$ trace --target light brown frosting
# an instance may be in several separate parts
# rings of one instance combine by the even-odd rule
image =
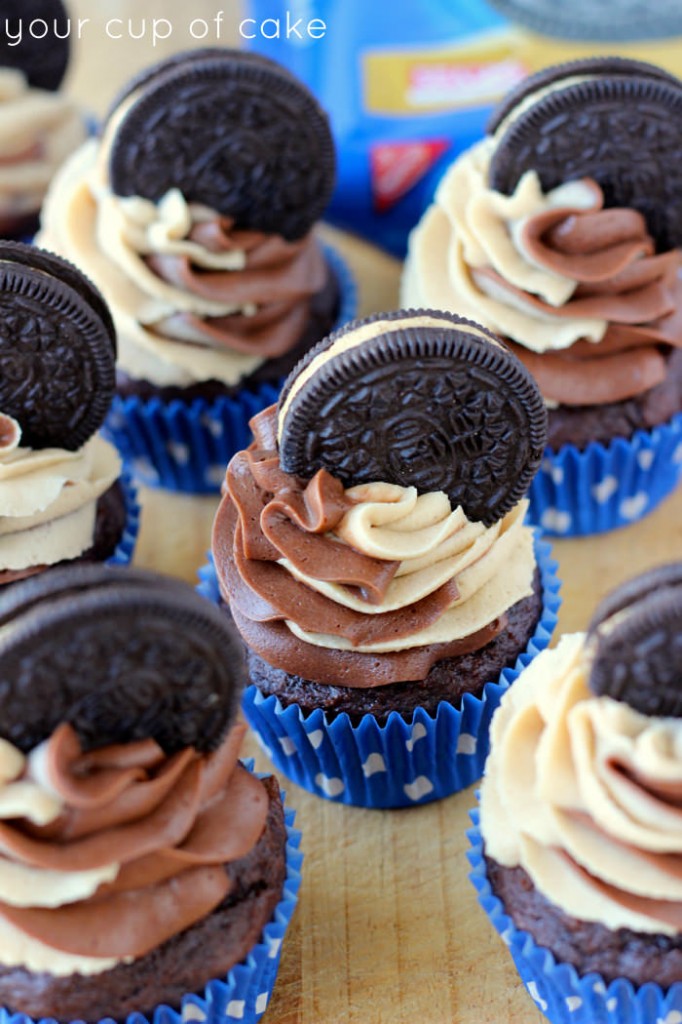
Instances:
[[[4,222],[11,231],[13,221],[38,211],[53,175],[61,164],[85,138],[85,130],[82,119],[72,102],[60,94],[30,87],[23,73],[16,69],[0,68],[0,228]]]
[[[587,405],[624,400],[649,390],[666,378],[666,352],[682,343],[682,286],[679,275],[682,259],[678,250],[656,255],[642,215],[631,209],[604,209],[601,188],[589,179],[571,182],[543,194],[536,171],[524,173],[511,197],[499,194],[487,187],[488,168],[495,141],[488,138],[460,157],[444,177],[432,206],[413,233],[403,283],[402,302],[456,309],[501,334],[536,378],[548,403]]]
[[[322,251],[312,232],[296,243],[259,232],[234,229],[230,220],[199,204],[186,203],[180,191],[173,188],[157,203],[138,197],[119,197],[110,190],[107,170],[111,131],[107,131],[101,143],[91,139],[72,156],[55,180],[44,205],[39,243],[82,266],[106,296],[116,323],[119,345],[118,365],[130,376],[161,386],[183,386],[210,379],[233,385],[267,360],[287,352],[299,341],[308,321],[312,296],[324,287],[327,273]]]
[[[0,572],[20,571],[78,557],[93,544],[97,501],[121,474],[121,460],[114,446],[97,434],[76,451],[53,448],[35,450],[21,446],[21,430],[17,421],[0,413]]]
[[[214,524],[213,551],[223,596],[229,601],[236,622],[249,645],[274,666],[328,684],[365,687],[425,677],[435,660],[481,647],[503,629],[507,610],[531,592],[535,566],[531,531],[523,526],[524,502],[491,527],[468,521],[461,508],[453,509],[443,492],[418,495],[415,489],[379,482],[346,489],[323,469],[307,482],[285,473],[280,468],[276,443],[276,410],[274,406],[250,421],[256,440],[246,452],[239,453],[228,466],[225,494]]]
[[[600,923],[608,927],[674,935],[682,930],[682,720],[644,716],[624,703],[593,695],[587,685],[588,664],[583,633],[563,637],[557,648],[543,652],[524,672],[505,695],[491,725],[491,749],[481,794],[481,827],[487,854],[504,866],[523,866],[540,892],[572,917]]]
[[[147,953],[214,910],[230,891],[230,879],[223,866],[245,856],[261,837],[269,802],[263,785],[236,761],[245,726],[235,726],[214,754],[200,755],[190,747],[167,758],[153,739],[83,753],[74,730],[65,723],[27,758],[5,741],[0,742],[0,959],[6,966],[21,965],[33,971],[47,970],[52,974],[96,973]]]

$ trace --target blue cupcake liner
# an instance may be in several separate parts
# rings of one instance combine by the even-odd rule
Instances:
[[[149,1017],[137,1012],[128,1015],[124,1024],[232,1024],[256,1024],[265,1012],[273,990],[279,965],[281,946],[296,905],[301,881],[300,870],[303,856],[299,849],[301,833],[293,827],[295,811],[285,808],[286,842],[286,873],[282,896],[270,920],[265,926],[259,941],[242,962],[234,966],[224,978],[207,981],[203,995],[192,993],[183,997],[179,1011],[160,1004]],[[41,1018],[35,1021],[27,1015],[0,1008],[0,1024],[58,1024],[53,1018]],[[98,1024],[116,1024],[112,1018],[105,1017]],[[249,770],[253,771],[253,760],[243,762]],[[77,1020],[70,1024],[83,1024]]]
[[[563,537],[575,537],[603,532],[635,522],[651,511],[674,490],[682,478],[682,412],[668,422],[649,431],[637,431],[630,439],[616,438],[610,444],[592,443],[581,451],[571,445],[564,446],[558,452],[546,451],[541,466],[530,487],[530,520],[548,534]]]
[[[470,878],[478,894],[478,901],[508,948],[523,982],[539,1010],[554,1024],[682,1024],[682,981],[665,990],[652,982],[638,987],[623,977],[608,984],[597,971],[581,976],[571,964],[558,962],[549,949],[537,945],[530,933],[518,929],[507,914],[501,901],[493,892],[488,879],[483,854],[483,842],[479,827],[480,813],[478,807],[470,812],[474,827],[467,832],[472,848],[467,855],[472,867]]]
[[[382,727],[371,714],[364,715],[355,727],[346,713],[330,718],[319,708],[306,715],[296,703],[284,708],[275,695],[266,697],[252,684],[243,693],[243,708],[246,719],[278,771],[312,793],[343,803],[372,808],[405,807],[440,799],[466,787],[481,777],[489,748],[489,724],[503,694],[527,664],[548,645],[557,621],[559,583],[549,544],[535,537],[535,552],[542,579],[544,609],[531,640],[512,668],[503,670],[497,681],[485,684],[481,698],[465,693],[460,708],[446,702],[439,703],[435,716],[418,707],[408,723],[396,712],[392,712]],[[199,593],[215,602],[221,599],[215,571],[211,563],[199,569]]]
[[[126,520],[123,532],[113,553],[105,562],[111,565],[128,565],[132,560],[139,530],[140,510],[138,499],[137,490],[130,473],[124,465],[118,481],[123,493],[126,512]]]
[[[189,493],[204,494],[218,493],[229,461],[235,453],[248,447],[252,439],[248,424],[250,419],[277,400],[283,381],[245,388],[235,395],[223,396],[210,401],[199,399],[187,404],[177,400],[166,402],[156,397],[146,400],[133,396],[115,396],[104,428],[141,481],[148,486]],[[357,306],[357,287],[349,267],[337,250],[324,243],[323,249],[327,262],[338,280],[340,292],[340,309],[333,330],[355,317]]]

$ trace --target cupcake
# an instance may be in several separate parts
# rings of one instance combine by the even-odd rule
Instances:
[[[0,585],[48,570],[66,561],[106,561],[123,564],[131,559],[137,531],[139,511],[134,490],[115,447],[97,432],[108,411],[114,391],[116,341],[110,314],[100,294],[80,272],[58,257],[31,246],[9,241],[0,242]]]
[[[226,602],[247,649],[246,717],[280,770],[312,792],[344,802],[375,807],[405,806],[446,796],[480,777],[486,750],[490,713],[515,675],[547,643],[556,620],[557,586],[547,549],[524,523],[527,503],[521,498],[539,463],[545,442],[546,417],[540,394],[526,369],[489,331],[454,315],[432,311],[397,311],[355,321],[316,346],[288,378],[278,403],[252,420],[254,443],[231,461],[214,527],[212,548],[217,582],[205,574],[201,591]]]
[[[338,253],[320,243],[313,229],[328,201],[334,181],[335,153],[327,118],[308,89],[275,63],[256,55],[225,49],[208,49],[179,54],[145,71],[126,87],[106,119],[99,138],[90,140],[66,164],[51,188],[42,217],[41,243],[86,269],[108,300],[118,332],[117,394],[108,427],[145,482],[183,491],[218,491],[229,458],[248,443],[247,420],[274,400],[282,379],[309,348],[354,312],[354,285]]]
[[[281,942],[294,907],[299,882],[297,840],[274,778],[255,776],[237,760],[245,726],[233,724],[238,699],[235,678],[240,656],[222,615],[180,581],[137,570],[80,565],[21,583],[0,595],[0,674],[2,678],[2,854],[0,858],[0,1001],[6,1021],[126,1021],[132,1024],[238,1020],[253,1024],[264,1010],[274,983]]]
[[[19,237],[32,234],[37,229],[39,212],[50,181],[61,164],[84,141],[86,130],[82,116],[73,102],[59,91],[69,60],[69,20],[61,0],[6,0],[2,6],[4,37],[0,51],[0,237]],[[29,26],[36,18],[49,26],[49,35],[39,39],[28,31]]]
[[[678,867],[681,853],[680,804],[682,782],[682,563],[656,568],[617,589],[600,605],[586,634],[564,635],[557,648],[543,652],[519,677],[492,719],[490,755],[481,792],[480,827],[472,833],[474,881],[481,903],[506,942],[532,998],[554,1024],[636,1021],[640,1024],[672,1024],[682,1018],[682,892]]]
[[[682,232],[682,180],[676,155],[682,151],[682,82],[659,68],[624,58],[604,57],[576,61],[543,70],[520,84],[491,116],[486,137],[458,158],[442,179],[433,202],[412,234],[402,287],[402,302],[457,309],[500,335],[536,378],[548,408],[548,450],[530,491],[531,517],[548,531],[566,536],[594,533],[632,522],[649,511],[676,486],[682,469],[682,286],[680,279]]]

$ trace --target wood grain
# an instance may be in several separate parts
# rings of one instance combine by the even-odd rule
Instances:
[[[465,831],[474,797],[471,790],[434,805],[393,812],[374,812],[340,806],[311,796],[289,783],[287,799],[296,810],[306,858],[299,906],[285,944],[278,983],[265,1020],[268,1024],[538,1024],[544,1020],[519,982],[507,952],[480,909],[468,880]],[[602,537],[555,543],[564,585],[559,630],[583,629],[597,601],[617,583],[647,567],[682,556],[682,489],[643,522]],[[135,563],[174,574],[192,582],[207,550],[217,499],[186,497],[144,489],[142,528]],[[136,69],[190,42],[177,36],[153,50],[148,41],[108,43],[103,32],[93,32],[86,45],[76,49],[70,88],[93,112],[102,113],[116,91]],[[399,268],[394,261],[361,241],[329,232],[347,254],[360,282],[362,313],[394,308],[397,303]],[[93,18],[154,16],[186,20],[188,6],[181,0],[97,0],[70,0],[72,12]],[[221,5],[232,19],[231,42],[236,39],[235,5],[193,2],[193,16],[211,17]],[[265,770],[269,765],[251,739],[247,750]]]

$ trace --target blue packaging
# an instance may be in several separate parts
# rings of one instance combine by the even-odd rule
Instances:
[[[588,55],[624,51],[629,56],[656,63],[678,73],[682,57],[682,12],[674,1],[643,5],[640,0],[612,0],[607,5],[584,0],[561,4],[551,0],[402,0],[398,3],[368,3],[364,0],[247,0],[246,15],[238,25],[242,44],[284,64],[311,88],[330,115],[339,155],[337,187],[326,218],[341,227],[360,234],[401,258],[405,254],[407,235],[429,203],[440,175],[456,155],[482,137],[491,108],[522,78],[544,66]]]

